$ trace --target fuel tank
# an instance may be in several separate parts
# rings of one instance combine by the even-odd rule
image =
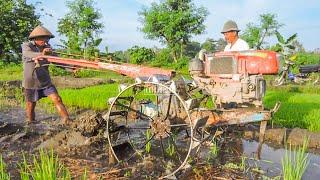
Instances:
[[[212,54],[205,54],[205,74],[209,76],[211,75],[224,74],[256,74],[269,75],[278,74],[279,67],[280,65],[279,61],[277,57],[277,53],[273,51],[263,50],[248,50],[250,51],[228,52],[219,52]]]

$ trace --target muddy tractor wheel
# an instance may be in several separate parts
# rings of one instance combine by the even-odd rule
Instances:
[[[185,167],[191,150],[193,134],[192,123],[184,102],[178,94],[164,84],[148,82],[134,84],[129,86],[122,91],[112,101],[109,111],[104,117],[107,121],[108,137],[111,152],[117,162],[121,163],[125,163],[130,166],[136,166],[141,174],[159,178],[167,178],[172,176],[180,170]]]

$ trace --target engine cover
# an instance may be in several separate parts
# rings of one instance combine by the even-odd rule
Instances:
[[[222,52],[211,54],[205,54],[203,62],[203,72],[199,72],[200,68],[195,69],[191,74],[195,82],[199,88],[205,90],[206,92],[214,97],[214,101],[217,107],[227,108],[231,105],[245,105],[252,104],[258,106],[262,106],[262,102],[266,89],[266,83],[263,77],[266,74],[277,74],[279,69],[279,62],[275,52],[269,51],[244,51],[242,52]]]

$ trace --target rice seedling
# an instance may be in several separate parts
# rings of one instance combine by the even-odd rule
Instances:
[[[175,153],[175,146],[173,144],[169,143],[167,149],[166,147],[166,152],[169,156],[173,156]]]
[[[212,158],[216,157],[218,154],[218,147],[216,141],[213,139],[211,143],[210,150],[209,149],[210,156],[208,157]]]
[[[106,84],[108,85],[104,85],[94,86],[90,87],[81,89],[65,89],[59,90],[59,93],[64,103],[68,108],[71,107],[75,107],[85,109],[102,110],[106,110],[108,107],[107,100],[112,97],[115,97],[118,93],[118,84]],[[41,100],[44,104],[50,104],[50,106],[54,108],[51,101],[48,98]]]
[[[30,168],[27,162],[25,155],[23,153],[23,162],[19,165],[20,167],[20,176],[21,180],[28,180],[30,179],[30,175],[29,168]]]
[[[39,153],[39,157],[33,156],[33,163],[29,165],[25,157],[25,156],[22,164],[20,164],[20,176],[22,180],[29,180],[30,178],[36,180],[41,180],[45,179],[48,180],[63,179],[67,180],[72,178],[71,177],[69,170],[62,165],[59,161],[58,157],[54,155],[53,151],[52,149],[49,153],[40,148]]]
[[[81,175],[81,180],[87,180],[88,178],[88,174],[87,169],[86,167],[82,176]]]
[[[240,169],[244,171],[245,171],[246,167],[246,157],[245,156],[241,156],[241,162],[239,166]]]
[[[165,150],[167,155],[171,156],[171,158],[174,154],[175,156],[176,150],[175,141],[177,136],[174,132],[173,134],[172,132],[171,137],[169,137],[168,144],[168,146]]]
[[[0,155],[0,179],[3,180],[10,180],[10,175],[11,174],[7,173],[6,165],[4,161],[3,160],[2,155]]]
[[[151,144],[150,140],[151,136],[152,135],[150,130],[148,129],[146,132],[146,138],[148,143],[146,144],[145,149],[147,153],[149,153],[151,149]]]
[[[302,177],[309,163],[308,156],[306,153],[308,143],[308,139],[305,139],[303,144],[301,147],[292,149],[291,144],[288,151],[288,149],[287,148],[285,155],[282,160],[283,179],[286,180],[293,180],[302,179]]]
[[[267,92],[265,99],[265,107],[271,108],[278,100],[282,103],[280,108],[278,112],[274,116],[272,120],[274,124],[289,128],[299,127],[301,128],[305,128],[312,131],[320,131],[320,124],[317,122],[320,118],[320,94],[312,93],[308,93],[292,92],[284,90],[285,91],[277,91],[273,90]]]
[[[23,72],[22,68],[22,64],[15,64],[14,63],[5,65],[0,64],[0,81],[4,81],[21,80],[23,78],[22,73]]]

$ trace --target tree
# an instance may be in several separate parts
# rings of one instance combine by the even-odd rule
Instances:
[[[228,43],[224,40],[226,39],[220,38],[219,38],[216,44],[216,51],[224,51],[224,49],[227,44]]]
[[[151,61],[155,58],[155,54],[152,49],[146,48],[145,47],[133,46],[132,48],[128,49],[129,56],[130,58],[130,62],[134,64],[140,64],[146,62]]]
[[[248,43],[251,48],[261,49],[264,47],[262,47],[265,43],[265,38],[268,37],[275,35],[275,33],[279,28],[283,26],[283,24],[279,23],[276,18],[278,17],[274,14],[266,13],[268,14],[261,14],[260,17],[260,24],[256,25],[252,23],[247,24],[247,28],[245,29],[243,34],[241,37],[248,42]]]
[[[0,27],[0,58],[7,62],[17,61],[21,59],[20,56],[21,46],[22,42],[27,40],[29,34],[33,29],[35,27],[40,24],[39,15],[35,15],[35,9],[34,5],[30,4],[28,5],[25,0],[0,0],[0,17],[1,15],[0,22],[1,26]]]
[[[287,39],[285,39],[277,30],[275,33],[278,41],[279,42],[275,45],[274,50],[281,53],[281,54],[285,56],[285,58],[286,58],[293,54],[296,47],[294,45],[295,40],[296,42],[297,37],[297,33],[294,34]]]
[[[196,42],[192,41],[194,42],[189,42],[186,44],[184,56],[185,54],[187,57],[191,57],[191,58],[195,57],[197,53],[201,50],[201,44],[198,42]]]
[[[69,8],[69,12],[63,18],[59,20],[58,25],[58,32],[62,35],[66,36],[67,40],[61,40],[66,49],[68,49],[69,53],[77,53],[82,52],[85,58],[89,56],[94,54],[99,51],[97,48],[102,40],[99,36],[102,31],[103,24],[97,21],[102,17],[99,11],[94,8],[94,0],[76,0],[72,1],[67,1],[67,7]]]
[[[207,52],[212,52],[216,51],[216,45],[217,47],[216,42],[218,42],[213,39],[209,38],[202,44],[201,45],[201,49],[205,49]]]
[[[178,56],[182,57],[184,47],[192,36],[193,35],[197,35],[203,33],[205,29],[205,27],[203,23],[208,13],[206,9],[202,7],[198,8],[192,3],[192,0],[163,0],[158,4],[153,2],[150,8],[144,8],[139,14],[143,26],[140,30],[145,33],[147,39],[158,40],[162,43],[167,44],[171,51],[174,61],[177,62]]]

